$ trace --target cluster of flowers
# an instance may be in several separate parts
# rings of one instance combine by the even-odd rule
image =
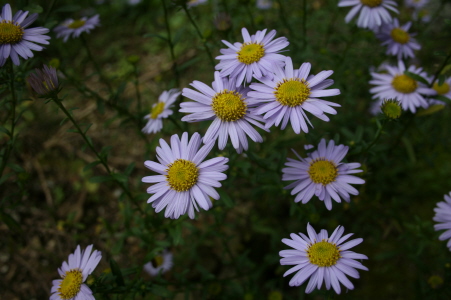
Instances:
[[[248,149],[248,136],[255,142],[263,142],[263,138],[252,125],[267,131],[274,125],[283,129],[290,123],[295,133],[308,132],[308,124],[313,127],[306,112],[324,121],[329,121],[327,114],[335,114],[339,104],[319,99],[340,94],[339,89],[328,89],[333,83],[331,70],[312,75],[310,63],[304,63],[296,70],[291,59],[279,53],[290,44],[285,37],[274,39],[276,31],[258,31],[253,36],[243,27],[243,43],[222,41],[229,48],[221,49],[212,86],[195,80],[190,85],[195,89],[183,88],[182,95],[192,100],[181,104],[180,112],[189,114],[181,119],[186,122],[213,121],[203,137],[197,132],[190,137],[186,131],[180,137],[176,134],[171,137],[170,144],[160,138],[160,146],[156,148],[158,162],[146,161],[145,166],[160,175],[146,176],[141,181],[154,184],[146,190],[152,195],[148,200],[157,213],[165,209],[165,217],[176,219],[185,214],[193,219],[199,208],[207,210],[212,207],[211,199],[220,199],[219,193],[215,190],[227,176],[223,173],[228,169],[226,157],[217,157],[205,160],[217,141],[219,149],[224,149],[229,137],[234,148],[240,153]],[[356,269],[368,269],[355,259],[368,259],[365,255],[348,250],[361,243],[363,239],[356,239],[346,242],[352,234],[343,235],[345,229],[339,225],[329,237],[326,229],[316,233],[311,225],[307,224],[308,236],[302,233],[290,235],[291,239],[282,239],[283,243],[294,249],[280,251],[281,265],[295,265],[284,276],[297,272],[290,281],[290,286],[298,286],[310,279],[305,290],[308,294],[324,282],[327,289],[333,288],[337,294],[341,292],[340,283],[349,289],[353,289],[353,285],[346,276],[360,277]],[[287,186],[297,202],[307,203],[315,194],[324,203],[328,210],[332,209],[332,199],[337,202],[350,201],[350,195],[357,195],[358,191],[350,184],[363,184],[364,180],[351,174],[361,172],[359,163],[342,163],[349,147],[322,139],[316,150],[311,152],[304,159],[295,152],[299,160],[289,158],[283,171],[282,181],[295,181]],[[18,11],[13,18],[10,7],[7,3],[3,8],[0,20],[0,66],[10,57],[14,64],[19,65],[18,54],[26,59],[33,56],[30,50],[41,51],[42,47],[32,43],[48,44],[47,29],[42,27],[26,29],[37,17],[36,13],[27,18],[28,12]],[[92,291],[83,283],[101,260],[101,252],[92,250],[92,244],[83,251],[78,247],[58,271],[62,279],[53,282],[51,299],[94,299]],[[350,13],[351,19],[363,6],[361,18],[366,27],[372,28],[386,18],[385,7],[394,10],[394,2],[390,0],[361,0]],[[181,93],[176,89],[163,93],[158,102],[153,106],[145,132],[158,132],[162,127],[162,119],[168,117],[172,112],[170,108]],[[55,32],[66,41],[69,36],[77,37],[83,32],[88,32],[100,23],[97,15],[90,19],[70,20],[55,28]],[[30,77],[29,82],[38,93],[43,94],[59,89],[55,69],[46,67]],[[445,196],[446,203],[440,201],[435,221],[444,223],[435,226],[437,230],[451,228],[451,197]],[[172,263],[172,256],[165,251],[157,264],[147,263],[144,268],[152,275],[168,270]],[[378,89],[384,98],[397,98],[407,108],[413,111],[421,102],[418,97],[404,97],[386,89]],[[418,83],[407,82],[411,78],[397,73],[392,81],[395,91],[415,87],[416,93],[425,93],[426,87],[418,87]],[[357,0],[341,0],[340,6],[354,5]],[[440,238],[445,239],[451,237],[451,230],[447,230]],[[367,7],[376,8],[377,17],[373,17]],[[399,69],[403,69],[405,65],[400,62]],[[378,80],[386,82],[386,78],[382,77]],[[419,70],[408,68],[413,73]],[[403,87],[397,90],[396,83]],[[309,144],[306,149],[314,148]]]
[[[371,113],[376,114],[380,112],[385,99],[394,99],[399,102],[403,110],[415,113],[418,107],[426,108],[434,104],[444,105],[445,103],[433,97],[438,95],[444,97],[451,98],[451,78],[446,78],[440,84],[435,76],[430,76],[420,68],[411,65],[407,68],[402,59],[415,58],[414,50],[418,50],[422,48],[415,39],[415,34],[408,32],[412,24],[410,21],[401,26],[397,18],[392,18],[389,11],[398,13],[396,1],[390,0],[340,0],[338,7],[354,6],[344,19],[347,23],[360,12],[357,22],[357,27],[367,28],[373,31],[378,39],[382,40],[382,45],[387,47],[386,55],[396,56],[398,61],[396,65],[385,63],[378,68],[378,72],[371,72],[372,79],[369,83],[376,86],[369,90],[373,94],[372,98],[376,100],[371,107]],[[405,6],[415,8],[416,13],[428,4],[429,0],[405,0]],[[425,82],[419,81],[404,73],[407,71],[423,78]]]

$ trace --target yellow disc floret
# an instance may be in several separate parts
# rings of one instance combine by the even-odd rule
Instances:
[[[150,116],[152,119],[156,119],[163,111],[165,107],[165,103],[163,102],[158,102],[152,109],[150,115]]]
[[[80,291],[83,280],[83,276],[81,270],[77,269],[73,269],[71,270],[66,272],[62,281],[61,282],[59,288],[58,286],[58,291],[62,300],[71,299],[75,297],[79,292]]]
[[[303,79],[295,78],[290,79],[285,79],[281,82],[278,83],[275,89],[274,93],[277,101],[283,105],[292,107],[300,105],[308,99],[310,95],[310,89],[307,82]]]
[[[199,175],[199,171],[196,165],[192,162],[188,160],[182,159],[176,159],[172,164],[168,165],[167,173],[166,177],[169,185],[172,189],[178,192],[186,191],[196,184]]]
[[[21,41],[22,41],[23,35],[24,35],[24,31],[22,27],[20,27],[17,23],[13,23],[13,21],[9,21],[3,20],[0,24],[0,45],[3,44],[15,44]]]
[[[247,110],[247,106],[241,94],[235,91],[230,91],[226,89],[221,92],[215,95],[212,100],[212,109],[218,118],[224,121],[235,121],[240,119],[244,117]]]
[[[312,244],[307,250],[307,255],[309,259],[310,263],[317,265],[320,267],[329,267],[335,265],[341,256],[340,255],[340,251],[336,244],[331,243],[326,240],[321,240],[323,241]]]
[[[360,0],[360,2],[364,5],[368,6],[372,8],[376,7],[381,5],[382,1],[383,0]]]
[[[401,93],[408,94],[413,92],[417,89],[418,85],[417,81],[408,76],[404,74],[400,75],[396,75],[393,80],[392,83],[393,88],[397,91]]]
[[[435,82],[433,86],[433,88],[439,95],[443,95],[448,93],[450,90],[450,85],[445,82],[442,83],[442,85],[438,85],[438,82]]]
[[[77,29],[83,26],[84,24],[85,26],[86,20],[84,20],[78,19],[80,20],[75,20],[70,24],[66,27],[73,29]]]
[[[399,101],[395,99],[385,99],[381,105],[381,110],[387,118],[392,119],[397,119],[401,116],[402,110],[402,109],[401,105]]]
[[[237,59],[242,63],[249,65],[255,62],[258,62],[265,54],[265,50],[263,46],[259,44],[255,43],[244,43],[241,48],[237,53],[238,54]]]
[[[395,28],[391,30],[390,34],[393,40],[398,43],[402,44],[406,44],[409,41],[410,37],[408,33],[404,30],[400,28]]]
[[[334,163],[328,160],[325,160],[321,158],[313,161],[310,165],[308,172],[311,179],[314,183],[320,183],[326,185],[334,181],[338,175],[338,169]]]

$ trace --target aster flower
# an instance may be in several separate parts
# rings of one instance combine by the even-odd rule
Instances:
[[[435,91],[424,84],[404,74],[406,70],[404,63],[400,60],[398,62],[398,67],[394,66],[386,66],[386,70],[388,73],[381,74],[373,72],[371,74],[373,79],[369,83],[376,86],[369,90],[373,94],[372,98],[381,100],[390,98],[400,100],[403,110],[409,110],[415,114],[417,107],[421,107],[425,108],[429,105],[423,95],[434,95]],[[422,71],[422,68],[417,68],[414,66],[409,66],[408,71],[424,78],[429,77],[426,73]]]
[[[435,99],[434,100],[434,96],[442,96],[447,98],[451,100],[451,77],[447,78],[446,77],[444,81],[440,86],[436,80],[431,88],[437,93],[433,96],[431,96],[431,99],[428,99],[429,103],[432,104],[438,104],[445,105],[446,103],[442,101]],[[432,79],[428,80],[432,82]]]
[[[308,236],[302,233],[297,234],[293,233],[290,235],[291,239],[282,239],[282,242],[294,249],[280,251],[279,255],[283,257],[280,261],[281,265],[295,265],[285,273],[284,277],[292,273],[298,271],[289,282],[289,286],[300,286],[310,278],[306,288],[306,293],[312,292],[315,288],[320,289],[324,280],[327,291],[331,286],[338,295],[341,291],[340,283],[350,290],[354,289],[352,282],[348,279],[346,275],[355,278],[359,278],[359,272],[355,269],[369,270],[355,259],[369,259],[366,255],[361,254],[348,250],[364,241],[362,238],[355,239],[345,242],[353,233],[343,236],[344,230],[344,226],[338,226],[329,238],[327,231],[323,229],[317,234],[312,226],[308,223],[307,228]]]
[[[309,75],[311,67],[311,63],[303,63],[299,70],[293,70],[293,64],[290,57],[286,57],[284,69],[274,65],[274,75],[273,79],[265,78],[258,79],[264,84],[258,83],[251,83],[250,88],[254,90],[247,95],[260,103],[256,113],[265,115],[263,117],[266,121],[266,129],[275,124],[277,127],[282,121],[281,129],[284,129],[289,120],[295,133],[308,132],[308,127],[306,121],[313,127],[310,122],[305,113],[306,110],[323,121],[330,121],[325,113],[335,114],[338,112],[330,106],[341,106],[335,103],[326,101],[318,98],[339,95],[340,91],[337,89],[324,89],[333,84],[333,80],[325,79],[334,73],[331,70],[323,71],[316,75]]]
[[[403,58],[415,57],[413,50],[418,50],[422,48],[413,37],[417,34],[409,34],[408,31],[412,23],[408,22],[402,26],[399,25],[399,21],[395,18],[392,23],[384,23],[376,34],[376,37],[382,41],[382,45],[387,47],[386,54],[396,56],[399,61]]]
[[[345,18],[346,23],[349,23],[357,14],[360,10],[360,14],[357,21],[357,26],[361,28],[376,29],[384,23],[390,22],[392,18],[390,15],[388,9],[398,14],[397,6],[396,2],[392,0],[341,0],[338,4],[339,7],[344,7],[353,6]]]
[[[248,149],[248,143],[246,135],[250,137],[254,142],[263,142],[261,135],[249,124],[252,124],[264,130],[264,126],[258,122],[264,122],[262,117],[255,114],[255,108],[256,102],[246,98],[249,88],[242,87],[235,87],[235,78],[229,80],[227,77],[221,78],[219,72],[214,73],[215,80],[212,84],[213,89],[198,80],[190,84],[201,93],[188,88],[184,88],[182,95],[196,102],[182,102],[180,112],[189,113],[191,114],[182,118],[182,121],[193,122],[213,120],[204,137],[203,142],[207,143],[218,140],[218,146],[221,150],[225,148],[229,135],[233,146],[239,153]]]
[[[240,86],[245,81],[249,83],[253,76],[259,78],[273,72],[273,64],[282,66],[286,57],[278,53],[290,44],[284,36],[273,40],[276,34],[275,29],[266,34],[266,28],[262,31],[257,31],[255,35],[250,36],[247,28],[242,28],[242,32],[244,43],[236,43],[232,44],[224,40],[222,42],[230,48],[219,50],[223,54],[215,58],[221,61],[215,66],[215,70],[220,70],[221,77],[229,76],[236,79],[236,87]]]
[[[49,44],[50,37],[44,34],[49,32],[49,29],[43,27],[27,28],[30,25],[37,19],[38,14],[34,13],[27,17],[28,11],[24,12],[20,10],[12,17],[11,5],[7,4],[2,7],[2,12],[0,16],[0,67],[4,65],[9,56],[15,65],[20,65],[19,55],[20,56],[25,59],[33,57],[33,54],[31,50],[40,51],[45,48],[34,43],[45,44]]]
[[[360,173],[360,163],[341,163],[342,159],[346,156],[349,148],[343,145],[336,146],[333,140],[329,141],[327,147],[325,139],[321,139],[317,150],[308,154],[306,158],[302,158],[293,150],[294,154],[299,158],[299,160],[288,158],[288,162],[284,163],[287,167],[281,170],[283,171],[282,181],[296,180],[284,188],[286,189],[293,189],[290,195],[296,195],[295,202],[301,201],[304,205],[315,195],[324,202],[328,210],[332,209],[332,199],[339,203],[342,197],[346,202],[350,202],[350,194],[354,195],[358,195],[359,191],[349,184],[362,184],[366,182],[362,179],[348,174]]]
[[[270,9],[272,6],[273,5],[272,0],[257,0],[256,5],[257,8],[265,10],[266,9]]]
[[[155,133],[160,132],[163,126],[163,121],[161,120],[166,118],[174,112],[171,109],[172,105],[176,100],[180,93],[179,89],[172,89],[168,91],[165,91],[160,95],[157,103],[153,104],[150,114],[147,115],[143,118],[149,120],[145,126],[141,131],[147,134]]]
[[[91,290],[87,285],[83,283],[94,270],[100,261],[102,256],[100,251],[95,250],[91,253],[93,245],[89,245],[85,250],[81,251],[79,244],[74,253],[69,255],[68,262],[63,262],[62,266],[57,270],[62,278],[58,280],[53,280],[53,285],[51,292],[50,300],[63,300],[72,299],[95,300]]]
[[[442,201],[437,203],[437,207],[434,208],[435,214],[433,221],[440,223],[433,226],[436,231],[443,230],[447,230],[438,237],[442,241],[448,239],[447,246],[451,252],[451,193],[450,191],[449,195],[444,195],[445,202]]]
[[[38,69],[34,69],[36,73],[31,73],[27,80],[27,81],[37,94],[42,97],[48,97],[54,94],[59,92],[58,80],[55,68],[44,65],[42,70]]]
[[[75,20],[73,19],[69,19],[65,21],[60,25],[54,28],[54,32],[56,32],[58,38],[62,37],[64,42],[66,42],[72,34],[73,39],[79,37],[81,33],[85,32],[89,33],[93,28],[100,26],[99,14],[98,14],[90,18],[84,17],[80,19]]]
[[[406,7],[410,7],[415,9],[417,10],[422,8],[428,4],[429,2],[429,0],[405,0],[404,3]]]
[[[175,219],[187,213],[192,220],[195,215],[194,209],[199,211],[198,206],[208,211],[212,206],[210,197],[217,200],[221,198],[214,188],[222,185],[218,182],[228,178],[223,172],[228,169],[227,163],[229,158],[219,157],[204,161],[204,160],[213,147],[215,142],[210,142],[199,149],[202,142],[201,136],[197,133],[192,134],[191,140],[188,140],[188,133],[184,132],[181,139],[176,134],[171,137],[171,147],[162,139],[160,139],[160,146],[156,148],[158,162],[146,161],[145,166],[151,170],[162,175],[149,176],[142,178],[143,183],[156,183],[147,189],[147,193],[153,194],[148,200],[157,213],[166,208],[165,213],[165,217]]]
[[[209,0],[188,0],[186,3],[186,4],[188,8],[190,7],[194,7],[199,5],[202,4],[206,3]]]
[[[154,276],[158,275],[161,271],[161,273],[165,273],[171,269],[173,264],[173,257],[172,253],[166,250],[163,251],[163,252],[156,256],[155,256],[153,260],[145,264],[143,268],[149,275]]]

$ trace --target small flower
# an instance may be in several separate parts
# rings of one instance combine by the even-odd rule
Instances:
[[[40,51],[45,48],[34,43],[45,44],[49,44],[50,37],[44,34],[49,32],[49,29],[43,27],[27,28],[30,25],[38,18],[38,14],[34,13],[27,17],[29,11],[18,11],[13,17],[10,5],[6,3],[3,7],[0,17],[0,67],[4,65],[9,56],[15,65],[20,65],[19,55],[20,56],[25,59],[33,57],[31,50]]]
[[[49,98],[53,95],[55,95],[59,92],[59,88],[57,74],[55,68],[44,65],[42,70],[38,69],[34,69],[36,73],[31,73],[27,79],[27,81],[33,89],[38,95],[42,97]]]
[[[404,64],[400,59],[398,62],[398,67],[394,66],[386,66],[385,70],[389,73],[383,73],[381,74],[373,72],[371,74],[373,79],[369,83],[376,86],[369,90],[373,94],[372,98],[381,100],[390,98],[400,100],[403,110],[409,110],[415,114],[417,107],[421,107],[425,108],[429,105],[423,95],[434,95],[435,91],[424,84],[404,74],[406,69]],[[410,66],[407,70],[424,78],[428,78],[428,75],[424,72],[422,72],[422,68],[417,68],[414,66]]]
[[[417,10],[422,8],[426,6],[429,2],[429,0],[405,0],[404,3],[406,7],[410,7],[415,9]]]
[[[282,169],[283,174],[282,181],[292,180],[296,180],[284,188],[286,189],[293,189],[291,195],[297,194],[295,202],[301,201],[304,205],[315,195],[324,202],[328,210],[332,209],[332,199],[339,203],[342,197],[346,202],[350,202],[350,194],[357,196],[359,192],[349,184],[362,184],[366,182],[362,179],[348,174],[363,172],[358,168],[362,165],[359,163],[341,163],[342,159],[346,156],[349,148],[343,145],[335,146],[333,139],[326,145],[325,139],[321,139],[317,150],[309,153],[305,159],[301,157],[293,150],[294,154],[300,159],[298,160],[289,158],[285,164],[287,168]]]
[[[418,50],[422,48],[413,37],[416,34],[409,34],[408,31],[412,23],[408,22],[402,26],[399,25],[399,21],[395,18],[392,23],[384,23],[376,35],[382,42],[382,46],[387,46],[386,54],[396,56],[399,61],[403,58],[415,57],[413,50]]]
[[[350,290],[354,289],[353,285],[346,275],[355,278],[359,278],[359,274],[356,269],[369,270],[355,259],[369,259],[366,255],[347,250],[363,242],[363,238],[354,239],[345,243],[345,242],[353,233],[342,236],[344,232],[344,226],[338,226],[329,238],[327,231],[323,229],[317,234],[312,226],[308,223],[307,228],[308,236],[302,233],[297,234],[293,233],[290,235],[291,239],[282,239],[282,242],[294,249],[280,251],[279,255],[283,257],[280,261],[281,265],[296,265],[284,273],[284,277],[292,273],[298,271],[289,282],[289,286],[300,286],[310,278],[306,288],[306,293],[312,292],[315,288],[320,289],[324,280],[327,291],[331,286],[338,295],[341,291],[340,283]]]
[[[440,223],[434,225],[435,231],[446,230],[439,236],[439,240],[443,241],[448,239],[447,246],[451,252],[451,191],[448,195],[444,195],[444,201],[438,202],[436,208],[434,208],[435,214],[433,221]]]
[[[392,120],[397,119],[401,116],[402,109],[401,105],[399,101],[395,99],[385,99],[382,103],[380,109],[382,112],[387,118]]]
[[[89,245],[84,251],[80,251],[80,246],[78,245],[74,253],[69,255],[68,262],[63,262],[62,266],[58,270],[59,273],[62,279],[57,280],[53,280],[53,286],[51,290],[52,295],[50,296],[50,300],[63,300],[74,299],[95,300],[91,290],[87,285],[83,283],[94,270],[100,261],[102,256],[100,251],[95,250],[91,253],[93,245]]]
[[[160,132],[163,126],[163,122],[162,119],[166,118],[174,112],[171,109],[172,105],[176,100],[180,93],[179,89],[171,89],[170,91],[165,91],[160,95],[157,103],[153,104],[150,114],[147,115],[143,118],[149,120],[141,132],[148,134]]]
[[[432,88],[436,93],[437,94],[433,96],[432,95],[430,100],[429,98],[430,103],[437,104],[446,104],[445,102],[438,100],[434,99],[434,96],[438,95],[439,96],[443,96],[451,100],[451,77],[445,79],[440,86],[438,80],[434,82]],[[429,82],[432,80],[430,78]]]
[[[264,126],[258,122],[264,122],[263,118],[255,113],[255,101],[246,99],[249,88],[241,87],[235,87],[235,78],[229,80],[227,77],[221,78],[219,72],[214,73],[215,80],[212,84],[213,89],[203,83],[195,80],[191,85],[202,93],[184,87],[182,95],[197,102],[182,102],[180,112],[192,113],[182,118],[182,121],[193,122],[213,120],[204,137],[203,142],[207,143],[218,140],[218,146],[221,150],[225,148],[229,135],[233,146],[239,153],[248,149],[248,143],[246,135],[250,137],[254,142],[263,142],[261,135],[250,125],[252,124],[264,130]]]
[[[186,4],[188,8],[190,7],[194,7],[199,5],[202,4],[206,3],[209,0],[188,0],[186,3]]]
[[[326,78],[333,74],[332,70],[322,71],[316,75],[309,75],[311,67],[310,63],[303,63],[299,70],[293,70],[293,64],[290,57],[286,57],[284,70],[280,67],[275,66],[274,75],[274,79],[264,78],[258,79],[264,84],[256,83],[251,83],[250,88],[254,90],[247,95],[260,103],[256,113],[265,115],[263,117],[266,121],[266,129],[275,124],[277,127],[282,122],[281,129],[285,128],[289,120],[295,133],[308,132],[308,127],[306,121],[313,127],[310,122],[305,113],[306,110],[323,121],[330,121],[325,113],[335,114],[338,112],[330,106],[341,106],[335,103],[326,101],[318,98],[339,95],[340,91],[337,89],[324,89],[333,84],[334,81]]]
[[[215,58],[221,61],[215,66],[215,70],[220,70],[221,77],[229,76],[236,79],[236,87],[240,86],[245,81],[249,83],[253,76],[259,78],[273,72],[273,64],[282,66],[286,57],[278,53],[290,44],[284,36],[273,40],[276,34],[274,29],[266,35],[266,28],[262,31],[257,31],[255,35],[250,36],[246,28],[242,28],[242,32],[244,43],[236,43],[232,44],[224,40],[222,42],[230,48],[219,50],[223,54]]]
[[[156,256],[155,256],[153,260],[145,264],[143,268],[149,275],[154,276],[158,275],[161,271],[161,273],[165,273],[171,269],[173,264],[173,257],[172,253],[166,250],[163,251],[163,252]]]
[[[199,149],[202,142],[200,135],[197,132],[192,135],[191,140],[188,140],[188,133],[184,132],[181,139],[176,134],[171,137],[171,142],[172,148],[167,144],[165,140],[160,139],[160,146],[156,148],[158,163],[151,161],[146,161],[145,166],[151,170],[162,175],[149,176],[142,178],[142,182],[149,183],[156,183],[147,189],[147,193],[153,194],[148,200],[157,213],[166,208],[165,217],[175,219],[187,213],[192,220],[195,215],[194,209],[199,211],[198,206],[208,211],[212,206],[210,197],[217,200],[221,198],[214,188],[222,185],[218,182],[228,178],[223,172],[228,169],[227,163],[229,158],[222,157],[218,157],[205,161],[204,160],[214,146],[214,142],[210,142]]]
[[[72,34],[73,39],[79,37],[81,33],[85,32],[89,33],[93,28],[100,26],[99,14],[98,14],[90,18],[84,17],[80,19],[75,20],[73,19],[69,19],[65,21],[60,25],[54,28],[54,30],[57,34],[57,38],[62,37],[64,42],[66,42]]]
[[[345,18],[346,23],[349,23],[352,18],[360,11],[360,14],[357,21],[357,26],[361,28],[376,29],[384,23],[390,22],[392,18],[390,15],[388,9],[398,14],[397,6],[396,2],[392,0],[340,0],[338,6],[341,7],[354,6],[350,11]]]
[[[256,5],[257,8],[265,10],[268,9],[270,9],[272,6],[273,5],[272,0],[257,0]]]

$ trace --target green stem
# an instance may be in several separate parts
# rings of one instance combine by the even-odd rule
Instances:
[[[8,60],[9,67],[10,71],[10,88],[12,96],[12,101],[11,114],[10,112],[11,118],[11,128],[9,136],[10,136],[10,140],[6,147],[5,153],[4,154],[2,158],[2,163],[0,167],[0,178],[2,177],[3,173],[12,150],[14,146],[14,137],[16,118],[16,105],[17,101],[16,96],[14,84],[15,78],[13,64],[11,60]]]
[[[137,207],[140,212],[144,215],[145,213],[132,195],[128,188],[120,181],[113,176],[114,174],[108,165],[104,156],[100,155],[95,149],[91,141],[87,136],[81,129],[78,124],[72,116],[69,111],[67,111],[65,107],[61,101],[56,95],[52,99],[64,113],[66,116],[72,123],[76,128],[78,132],[82,137],[90,149],[96,156],[100,162],[105,168],[107,172],[113,179],[123,190],[130,199]]]
[[[373,141],[361,152],[365,154],[366,153],[377,143],[381,135],[384,128],[387,123],[387,121],[388,120],[384,119],[379,127],[373,140]]]
[[[81,34],[80,37],[83,44],[87,52],[88,57],[92,62],[94,66],[102,81],[107,85],[110,95],[113,95],[113,90],[107,78],[106,78],[101,70],[101,69],[97,62],[94,58],[91,52],[86,39],[85,40],[84,34]]]
[[[429,87],[432,87],[434,83],[437,79],[440,74],[445,67],[448,61],[451,57],[451,50],[443,62],[441,66],[436,72],[434,75],[433,80],[430,82]]]
[[[192,25],[193,25],[200,39],[202,40],[204,48],[207,53],[211,63],[213,67],[215,66],[215,62],[210,50],[207,44],[206,40],[203,36],[194,20],[191,15],[188,8],[184,4],[183,8]]]
[[[170,52],[172,63],[172,69],[174,73],[176,81],[176,86],[178,87],[180,83],[180,77],[177,66],[176,60],[175,58],[174,45],[172,41],[172,37],[169,22],[168,11],[166,5],[165,0],[161,0],[161,1],[163,5],[164,13],[165,23],[167,34],[167,39],[170,50]]]

